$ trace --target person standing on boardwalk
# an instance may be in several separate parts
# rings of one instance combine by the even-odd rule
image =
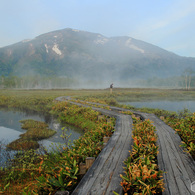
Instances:
[[[112,94],[113,82],[110,86],[110,94]]]

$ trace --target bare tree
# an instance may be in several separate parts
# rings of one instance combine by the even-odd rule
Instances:
[[[184,71],[185,85],[186,90],[190,90],[191,84],[191,78],[194,73],[194,71],[190,68],[186,68]]]

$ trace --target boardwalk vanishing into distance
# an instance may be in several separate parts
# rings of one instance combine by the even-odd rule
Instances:
[[[65,101],[69,100],[70,103],[75,104],[79,106],[90,107],[95,110],[100,112],[104,115],[111,116],[116,118],[116,129],[109,141],[96,159],[92,166],[85,175],[80,182],[72,194],[75,195],[107,195],[114,194],[113,191],[117,192],[118,194],[122,194],[122,188],[120,185],[121,180],[120,176],[123,172],[123,161],[126,160],[129,155],[129,151],[133,143],[132,136],[132,120],[131,116],[119,113],[119,111],[130,111],[126,109],[110,106],[110,110],[95,107],[71,101],[71,98],[67,97],[60,97],[55,99],[58,101]],[[147,119],[151,120],[156,128],[156,130],[158,137],[159,153],[157,157],[159,168],[164,172],[163,177],[165,185],[165,191],[161,194],[166,195],[190,195],[195,193],[191,191],[191,183],[195,181],[195,162],[189,154],[183,151],[184,150],[181,146],[181,140],[178,134],[176,134],[174,130],[153,114],[144,113],[130,110],[132,112],[143,120]]]

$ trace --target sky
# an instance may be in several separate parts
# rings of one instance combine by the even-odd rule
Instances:
[[[67,28],[71,28],[90,32],[99,33],[107,37],[122,36],[127,36],[150,43],[179,55],[189,57],[195,57],[195,0],[95,0],[14,0],[0,0],[0,48],[27,39],[32,39],[42,34],[52,31]]]

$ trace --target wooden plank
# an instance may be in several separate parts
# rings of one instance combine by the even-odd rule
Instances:
[[[158,159],[159,161],[160,166],[161,170],[165,171],[164,177],[166,182],[166,189],[164,193],[162,194],[194,194],[191,190],[191,182],[195,181],[195,174],[194,170],[195,164],[192,159],[190,160],[188,155],[183,152],[180,146],[181,144],[181,140],[178,134],[175,134],[174,130],[172,129],[162,121],[154,115],[150,114],[144,115],[151,120],[154,121],[154,125],[156,128],[159,139],[161,153],[161,157]],[[189,159],[186,162],[185,159]]]
[[[118,186],[119,184],[117,183],[121,181],[120,174],[124,175],[124,171],[123,167],[125,166],[124,163],[125,162],[119,161],[118,162],[116,166],[116,167],[118,170],[119,171],[115,171],[112,177],[110,184],[107,189],[107,194],[112,194],[114,193],[110,193],[114,190],[112,189],[116,189],[114,191],[118,193],[121,194],[122,194],[122,190],[121,185],[119,188]],[[124,147],[121,152],[121,159],[125,159],[126,160],[129,156],[129,152],[131,149],[133,142],[132,135],[132,131],[128,131],[130,132],[127,134],[126,133],[126,138],[125,142]],[[131,122],[129,125],[129,122],[124,122],[123,125],[127,125],[127,126],[123,128],[128,129],[132,129],[132,124],[133,122],[131,118]]]
[[[100,172],[104,165],[104,162],[109,158],[112,151],[112,149],[117,141],[119,136],[119,133],[114,133],[112,137],[111,138],[108,143],[98,156],[91,168],[88,171],[85,175],[80,182],[77,187],[72,194],[88,194],[89,191],[95,183],[95,181],[97,177],[99,172]]]
[[[119,175],[123,173],[123,161],[128,157],[131,144],[131,131],[130,131],[132,120],[130,120],[130,116],[121,115],[118,120],[117,127],[117,131],[113,135],[106,146],[99,155],[95,162],[90,169],[83,178],[77,187],[72,194],[110,194],[114,191],[122,195],[122,188],[120,184],[121,179]],[[113,139],[116,135],[117,133],[117,139]]]
[[[109,194],[113,192],[114,191],[119,193],[121,188],[120,183],[121,179],[120,178],[120,174],[123,172],[122,167],[122,162],[127,158],[130,145],[129,141],[131,137],[129,129],[130,129],[130,123],[126,120],[127,116],[122,116],[122,128],[120,140],[116,143],[115,148],[113,148],[112,155],[106,162],[100,172],[97,179],[96,180],[96,184],[91,191],[92,193],[97,192],[104,192],[104,194]],[[124,147],[127,145],[128,149]],[[115,178],[112,178],[114,174]],[[112,187],[109,185],[112,184]],[[122,160],[120,160],[121,158],[122,156]],[[125,156],[123,155],[126,154]],[[108,189],[109,186],[109,191]]]

